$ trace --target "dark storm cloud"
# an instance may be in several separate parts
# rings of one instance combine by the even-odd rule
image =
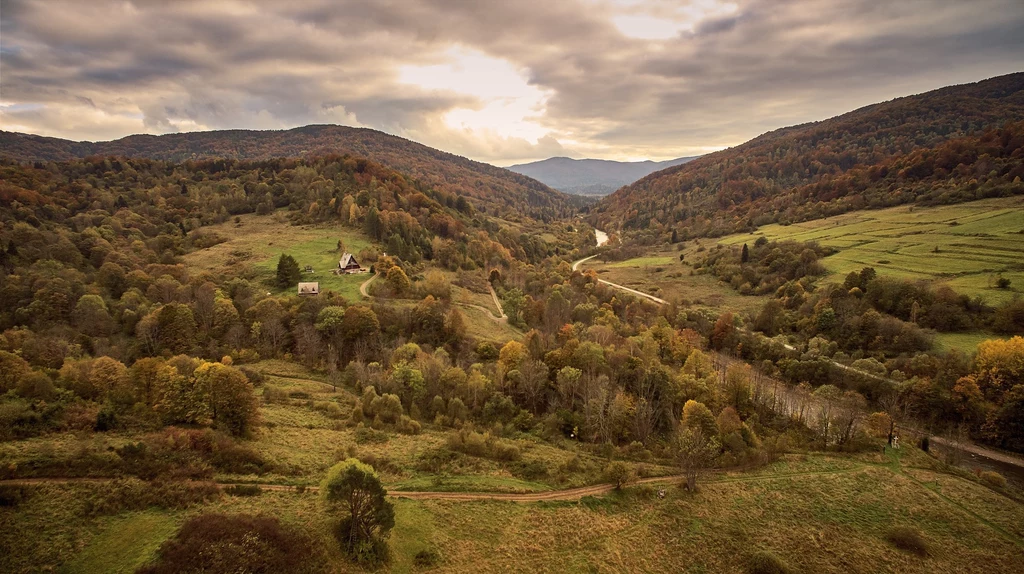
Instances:
[[[877,101],[1019,70],[1024,59],[1024,5],[1019,0],[805,1],[740,0],[733,3],[601,0],[488,2],[461,0],[302,1],[118,1],[4,0],[0,6],[0,119],[1,127],[78,139],[101,139],[134,133],[246,127],[277,128],[329,122],[378,128],[479,159],[505,163],[557,154],[662,158],[736,144],[773,128],[824,118]],[[495,100],[469,85],[429,86],[402,82],[403,66],[459,65],[458,54],[484,54],[519,71],[538,95],[535,109],[505,125],[486,109]],[[656,39],[624,29],[617,17],[677,19],[679,29]],[[450,110],[477,110],[484,126],[458,127],[443,119]],[[537,124],[536,144],[512,133],[522,123]]]

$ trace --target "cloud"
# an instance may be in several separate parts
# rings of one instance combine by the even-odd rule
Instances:
[[[773,128],[825,118],[882,100],[1020,70],[1024,46],[1024,6],[1017,0],[944,1],[714,0],[520,0],[516,2],[468,2],[461,0],[242,1],[6,0],[0,24],[0,128],[77,139],[108,139],[130,134],[234,128],[283,128],[326,122],[376,128],[466,156],[503,165],[552,156],[664,159],[732,146]]]

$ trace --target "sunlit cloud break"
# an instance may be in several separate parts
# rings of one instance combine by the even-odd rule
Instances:
[[[1018,0],[980,0],[966,4],[931,0],[910,4],[874,0],[779,2],[764,0],[709,1],[601,0],[466,2],[459,0],[408,0],[395,3],[313,0],[298,3],[225,1],[5,0],[0,18],[0,128],[79,140],[105,140],[132,134],[236,128],[284,129],[318,122],[375,128],[465,156],[502,165],[561,155],[613,159],[669,159],[733,146],[774,128],[826,118],[878,101],[1017,71],[1024,53],[1024,5]]]

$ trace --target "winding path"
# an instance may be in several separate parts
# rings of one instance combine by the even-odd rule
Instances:
[[[380,275],[375,273],[368,279],[360,285],[359,290],[361,294],[364,298],[371,298],[368,292],[368,288],[371,282],[372,282]]]
[[[607,494],[615,490],[616,486],[610,482],[582,487],[556,490],[522,493],[417,491],[388,490],[388,496],[413,500],[484,501],[503,501],[523,503],[550,501],[563,501],[578,500],[585,497]],[[0,480],[0,485],[17,485],[28,486],[48,484],[100,484],[115,480],[115,478],[27,478]],[[704,482],[758,481],[798,476],[852,472],[862,470],[865,465],[860,465],[846,469],[761,475],[744,477],[708,478]],[[242,486],[257,486],[261,491],[274,492],[297,492],[300,487],[291,485],[250,483],[214,482],[220,489]],[[627,486],[681,482],[686,476],[680,474],[644,478],[631,482]],[[315,492],[319,491],[319,486],[305,486],[302,491]],[[730,469],[707,471],[712,474],[723,474]],[[190,481],[194,484],[200,484],[204,481]]]
[[[668,302],[663,299],[657,297],[634,289],[604,280],[599,278],[598,281],[603,284],[613,287],[653,301],[659,304],[667,304]],[[597,256],[598,255],[593,255],[574,262],[571,269],[574,271],[578,270],[579,265]]]
[[[488,288],[497,309],[501,320],[507,321],[508,318],[504,311],[499,299],[492,285],[488,281]]]

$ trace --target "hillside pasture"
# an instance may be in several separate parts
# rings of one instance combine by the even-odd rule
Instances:
[[[999,305],[1024,292],[1024,197],[1016,196],[934,207],[903,206],[879,210],[861,211],[790,225],[766,225],[753,233],[728,236],[717,242],[724,245],[752,244],[760,237],[775,240],[814,241],[839,251],[823,260],[832,281],[842,281],[847,274],[865,267],[873,267],[881,275],[913,280],[925,280],[937,285],[946,285],[972,297],[979,296],[990,305]],[[996,281],[999,276],[1011,281],[1008,289],[997,288]]]
[[[294,226],[280,214],[261,216],[246,214],[238,217],[238,224],[233,218],[223,223],[202,228],[204,233],[214,234],[227,241],[186,254],[184,262],[193,270],[210,272],[219,276],[250,275],[265,283],[270,292],[293,292],[295,288],[280,290],[273,284],[277,263],[281,254],[286,253],[295,258],[302,270],[309,264],[315,272],[302,274],[302,281],[318,281],[322,291],[332,290],[353,301],[361,299],[358,286],[369,278],[367,274],[335,275],[331,271],[336,268],[341,255],[337,248],[338,239],[343,240],[347,252],[356,253],[370,245],[370,241],[356,230],[338,225]],[[374,262],[360,262],[367,268]]]
[[[744,572],[755,553],[771,552],[796,572],[1019,572],[1024,559],[1024,505],[959,476],[935,472],[935,461],[909,447],[902,454],[886,457],[795,454],[753,473],[728,473],[705,480],[695,495],[670,482],[662,486],[636,486],[604,496],[567,501],[522,504],[503,501],[395,500],[396,524],[388,541],[393,554],[383,572],[417,572],[413,557],[422,550],[434,550],[439,558],[434,568],[447,572],[625,572],[629,571]],[[17,552],[0,558],[0,568],[16,571],[41,564],[67,572],[107,572],[115,563],[103,558],[117,553],[134,566],[150,559],[156,546],[187,518],[205,512],[270,514],[309,533],[323,549],[330,571],[357,572],[361,569],[344,561],[329,531],[335,518],[313,492],[268,491],[257,497],[224,496],[183,511],[151,511],[85,518],[83,501],[96,496],[102,484],[45,484],[16,508],[0,508],[0,541]],[[885,538],[892,527],[908,527],[918,531],[928,547],[927,558],[896,549]],[[667,490],[664,500],[655,495],[658,487]],[[49,544],[31,544],[41,538]]]
[[[619,261],[604,262],[597,259],[590,260],[580,265],[580,270],[595,269],[600,279],[640,291],[670,301],[697,308],[706,308],[719,312],[727,311],[753,313],[767,300],[767,296],[744,296],[739,294],[728,285],[709,275],[691,275],[692,269],[688,263],[679,261],[679,251],[658,251],[645,256]],[[683,253],[686,260],[691,260],[695,254],[694,247],[690,246]]]

